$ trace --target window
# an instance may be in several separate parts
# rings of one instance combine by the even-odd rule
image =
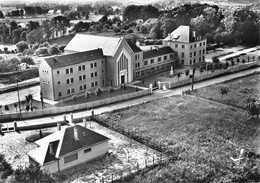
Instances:
[[[194,53],[194,56],[196,56],[196,50]]]
[[[203,62],[205,60],[205,56],[203,56]]]
[[[102,70],[102,73],[104,73],[104,70]]]
[[[184,60],[181,61],[182,65],[184,65]]]
[[[98,86],[98,82],[96,80],[95,82],[95,86]]]
[[[74,79],[72,78],[70,79],[71,83],[74,83]]]
[[[94,67],[97,67],[97,63],[94,63]]]
[[[140,63],[137,63],[138,67],[140,67]]]
[[[95,72],[95,77],[97,77],[97,72]]]
[[[71,93],[74,93],[75,91],[73,87],[71,90]]]
[[[91,87],[94,87],[94,82],[92,82],[91,85]]]
[[[91,73],[91,77],[94,77],[94,73]]]
[[[192,57],[192,51],[190,54],[190,57]]]
[[[201,62],[201,57],[199,57],[199,62]]]
[[[61,97],[62,95],[62,93],[60,92],[58,92],[58,96]]]
[[[195,43],[194,45],[195,49],[197,45]]]
[[[73,73],[73,68],[70,68],[70,73]]]
[[[86,75],[83,75],[83,80],[85,80],[86,79]]]
[[[91,66],[92,69],[93,67],[93,63],[92,62],[90,66]]]
[[[205,49],[203,49],[203,54],[205,54]]]
[[[87,88],[85,84],[84,87],[85,90]]]
[[[158,62],[160,62],[161,61],[161,57],[158,57]]]
[[[79,88],[80,91],[83,89],[81,85]]]
[[[58,72],[57,70],[57,74],[60,74],[59,70]]]
[[[82,70],[85,70],[85,65],[82,65]]]
[[[65,164],[76,160],[78,159],[78,154],[76,153],[74,154],[69,155],[65,157],[64,158],[64,162]]]
[[[138,55],[135,55],[135,60],[138,60]]]
[[[164,56],[164,60],[167,60],[167,56]]]
[[[191,50],[192,49],[192,45],[190,45]]]
[[[148,65],[148,61],[146,59],[144,62],[144,65]]]
[[[182,58],[184,58],[184,52],[182,52]]]
[[[67,95],[71,94],[70,93],[70,89],[67,90]]]
[[[154,59],[151,59],[151,64],[153,64],[154,63]]]
[[[175,48],[178,48],[178,44],[175,44]]]
[[[205,42],[203,42],[203,45],[205,45]]]
[[[200,43],[200,46],[202,46],[202,43]]]
[[[194,59],[194,65],[196,63],[196,59]]]
[[[201,50],[199,50],[199,55],[201,55]]]
[[[79,76],[79,81],[82,81],[82,76]]]
[[[192,65],[192,60],[190,60],[190,65]]]
[[[69,69],[66,69],[66,74],[69,74]]]
[[[182,45],[183,50],[185,47],[185,45]]]
[[[81,71],[81,66],[78,66],[78,70]]]
[[[56,82],[59,84],[57,85],[60,85],[60,81]]]
[[[91,148],[87,148],[89,149],[85,149],[84,152],[85,153],[91,152]]]
[[[68,78],[66,81],[67,84],[70,84],[70,80]]]

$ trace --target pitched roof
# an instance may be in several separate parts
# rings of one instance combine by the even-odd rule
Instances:
[[[130,41],[127,41],[128,45],[130,46],[134,53],[141,52],[143,51],[140,49],[140,48]]]
[[[52,69],[54,69],[67,66],[76,64],[84,62],[89,61],[95,60],[103,58],[103,54],[102,49],[94,49],[96,50],[84,51],[86,52],[81,52],[70,54],[58,56],[48,57],[50,58],[45,58],[45,60]]]
[[[64,50],[71,51],[79,52],[96,49],[98,48],[102,48],[104,55],[109,56],[113,56],[115,53],[119,45],[122,38],[118,37],[113,37],[97,36],[80,33],[81,34],[76,34],[73,38],[68,44],[65,48]]]
[[[155,57],[160,56],[167,54],[174,53],[174,52],[171,47],[167,46],[159,48],[158,48],[146,51],[143,52],[143,58],[144,60],[147,59]]]
[[[40,164],[42,165],[58,158],[69,153],[85,147],[89,147],[100,142],[102,142],[110,139],[102,135],[79,125],[75,125],[77,126],[71,126],[56,132],[50,135],[35,142],[37,144],[41,146],[37,148],[28,152],[28,155]],[[74,128],[77,128],[78,132],[78,140],[75,140],[74,135]],[[53,150],[53,154],[50,154],[50,144],[52,144]]]
[[[182,25],[180,26],[164,39],[165,41],[169,41],[169,40],[178,42],[182,42],[187,43],[194,42],[195,40],[193,36],[192,35],[192,31],[190,27],[191,26],[186,26]],[[196,37],[198,36],[197,34]]]

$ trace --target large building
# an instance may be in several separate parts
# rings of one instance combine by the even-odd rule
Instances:
[[[43,98],[53,100],[57,100],[82,93],[83,94],[86,90],[90,90],[100,86],[118,86],[122,84],[128,83],[146,76],[168,69],[176,64],[177,60],[175,52],[168,46],[161,48],[156,47],[146,51],[142,50],[134,44],[121,37],[106,37],[83,34],[76,34],[74,38],[69,43],[65,48],[65,55],[49,57],[44,60],[40,65],[39,71],[40,75],[40,82]]]
[[[165,46],[169,46],[175,51],[178,53],[179,64],[182,65],[192,65],[201,62],[205,62],[206,46],[206,39],[202,39],[202,37],[201,36],[196,34],[196,32],[191,30],[190,26],[179,26],[179,27],[167,36],[163,41],[163,45]]]
[[[35,142],[39,147],[28,152],[29,163],[33,165],[37,164],[44,168],[52,173],[61,171],[83,163],[104,155],[108,152],[109,147],[108,142],[110,139],[100,134],[78,125],[63,129],[41,139]]]

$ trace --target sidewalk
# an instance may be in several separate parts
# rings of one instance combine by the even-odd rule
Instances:
[[[94,114],[99,114],[112,111],[117,109],[121,109],[132,106],[148,102],[157,99],[167,97],[169,97],[173,95],[181,95],[183,90],[184,91],[191,89],[191,85],[186,85],[188,86],[185,86],[170,90],[160,90],[156,91],[151,95],[146,96],[125,101],[100,107],[94,109]],[[232,74],[199,82],[194,84],[194,89],[205,87],[214,84],[219,83],[250,74],[254,73],[255,72],[260,72],[260,68],[256,68],[248,70],[247,70]],[[58,122],[64,121],[63,120],[63,115],[57,115],[55,116],[45,117],[34,119],[23,120],[17,121],[17,126],[20,127],[27,127],[40,125],[44,124],[46,125],[50,124],[50,126]],[[86,111],[81,111],[73,113],[73,117],[75,122],[79,122],[83,120],[81,119],[85,117],[91,116],[91,111],[89,110],[84,110]],[[9,126],[13,126],[13,122],[8,122],[10,123],[5,123],[4,122],[3,127]],[[68,114],[67,114],[67,120],[68,118]]]

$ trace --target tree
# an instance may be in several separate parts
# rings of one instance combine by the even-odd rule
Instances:
[[[28,43],[32,44],[36,43],[40,43],[43,38],[44,34],[43,30],[41,29],[43,28],[39,28],[35,29],[31,31],[26,35],[26,39]]]
[[[259,100],[257,103],[256,101],[253,97],[253,99],[250,99],[250,98],[246,100],[246,102],[245,106],[244,106],[247,111],[248,112],[250,116],[252,116],[256,115],[257,117],[257,119],[259,119],[260,109],[260,105]]]
[[[179,78],[181,77],[181,72],[179,72],[178,71],[177,76],[179,82]]]
[[[229,90],[229,88],[227,87],[221,86],[223,87],[220,87],[219,91],[221,95],[221,98],[223,98],[223,96],[228,94]]]
[[[188,68],[186,71],[185,69],[186,80],[188,76],[190,72],[190,71]]]
[[[50,46],[48,49],[49,54],[54,55],[54,54],[58,54],[62,51],[60,51],[58,45],[55,44],[55,45]]]
[[[11,166],[6,160],[4,155],[0,153],[0,177],[1,179],[5,179],[13,173],[13,170]]]
[[[102,93],[102,89],[99,87],[97,87],[95,91],[95,95],[99,97],[99,100]]]
[[[24,41],[21,41],[16,44],[16,45],[18,52],[23,52],[24,50],[29,48],[29,44],[28,43]]]
[[[86,91],[85,93],[85,97],[88,102],[89,97],[90,99],[91,93],[90,91]]]
[[[72,98],[74,101],[75,103],[77,100],[77,95],[73,95]]]
[[[150,5],[146,6],[144,6],[141,10],[141,18],[145,21],[150,18],[157,18],[159,15],[159,10],[156,8]]]
[[[203,67],[201,65],[200,68],[200,72],[202,76],[203,71]]]
[[[112,94],[114,90],[113,87],[109,86],[108,89],[109,97],[111,97],[111,92]]]
[[[33,110],[33,104],[32,106],[33,95],[31,94],[27,94],[29,95],[25,96],[26,102],[27,102],[28,110],[27,110],[27,107],[26,108],[27,112],[28,111],[29,111],[30,108],[32,112]]]
[[[26,65],[35,65],[34,61],[31,57],[27,56],[21,58],[21,63],[26,63]]]

